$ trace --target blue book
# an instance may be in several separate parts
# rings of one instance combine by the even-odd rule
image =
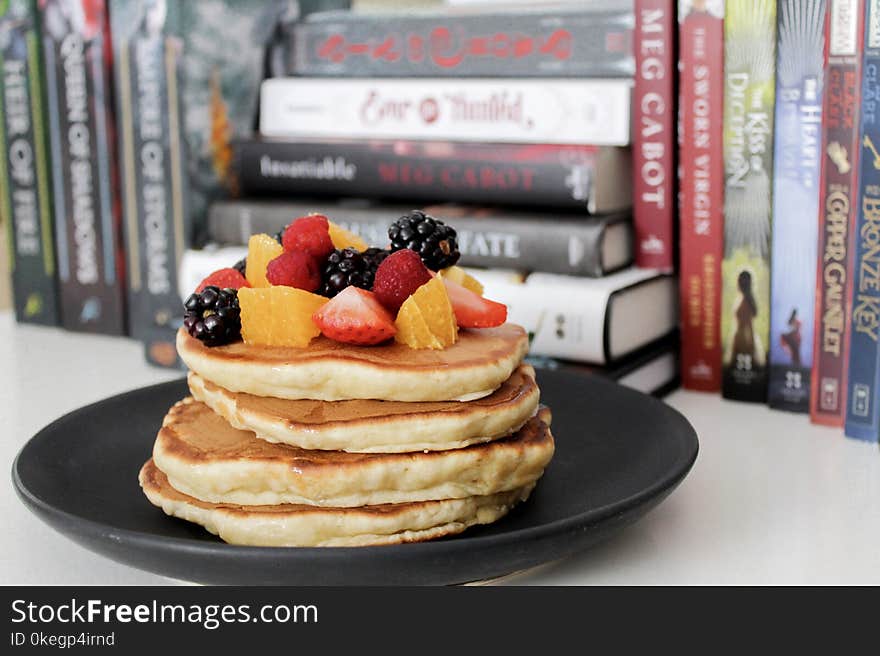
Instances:
[[[861,119],[859,137],[861,152],[856,200],[857,204],[857,218],[853,238],[854,258],[851,305],[851,335],[845,428],[846,436],[877,443],[880,432],[878,425],[878,356],[878,335],[880,331],[880,22],[880,0],[869,0],[866,4],[865,39],[861,93]]]
[[[804,413],[809,411],[818,240],[819,184],[822,144],[823,77],[826,10],[826,0],[808,3],[797,0],[780,0],[777,15],[778,25],[773,194],[773,216],[769,374],[768,404],[773,407]]]

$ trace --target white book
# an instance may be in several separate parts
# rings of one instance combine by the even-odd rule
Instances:
[[[306,138],[399,139],[623,146],[630,143],[631,79],[456,79],[430,78],[332,79],[290,77],[266,79],[261,85],[260,133],[267,138]]]

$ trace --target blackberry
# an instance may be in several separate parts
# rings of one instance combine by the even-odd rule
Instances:
[[[370,249],[363,254],[351,248],[337,249],[331,252],[324,265],[322,276],[322,283],[318,291],[321,296],[333,297],[348,286],[353,286],[368,290],[372,288],[376,270],[380,261],[378,253],[369,251],[376,251],[380,249]]]
[[[240,339],[241,328],[240,311],[236,289],[221,289],[215,286],[208,286],[198,293],[191,294],[184,303],[184,326],[190,335],[202,341],[208,346],[219,346]]]
[[[246,270],[247,258],[245,257],[240,260],[234,264],[232,268],[238,271],[242,276],[246,276]]]
[[[437,271],[453,265],[459,260],[460,254],[458,248],[456,231],[439,220],[417,209],[395,221],[388,230],[392,252],[404,249],[411,249],[418,253],[429,270]]]
[[[278,243],[283,245],[283,237],[284,233],[289,225],[284,227],[273,235],[274,238]]]
[[[379,265],[391,254],[390,250],[375,248],[369,248],[361,253],[364,259],[368,262],[375,272]]]

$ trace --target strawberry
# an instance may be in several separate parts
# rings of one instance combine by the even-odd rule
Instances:
[[[488,328],[502,325],[507,320],[507,309],[506,305],[486,299],[457,283],[444,278],[443,281],[455,315],[457,324],[463,328]]]
[[[379,266],[376,272],[372,289],[379,301],[387,308],[396,313],[405,300],[424,284],[430,281],[432,276],[424,264],[419,254],[412,250],[403,249],[389,255]]]
[[[319,268],[313,257],[302,251],[286,251],[269,262],[266,269],[266,279],[273,285],[282,285],[296,288],[311,292],[316,291],[321,282],[321,276]]]
[[[393,318],[377,299],[373,293],[350,285],[329,301],[311,317],[314,322],[328,338],[345,343],[363,345],[371,345],[383,342],[394,336],[396,332]]]
[[[221,289],[228,288],[237,290],[243,287],[250,287],[251,285],[241,273],[234,268],[224,268],[213,272],[200,283],[195,290],[195,293],[200,293],[205,287],[214,286]]]
[[[317,260],[322,261],[335,249],[329,231],[329,221],[325,216],[316,214],[295,219],[285,230],[282,237],[282,245],[286,251],[301,251],[307,253]]]

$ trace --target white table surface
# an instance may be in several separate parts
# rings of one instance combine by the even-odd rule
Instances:
[[[701,451],[692,472],[674,493],[646,517],[603,544],[568,559],[502,581],[520,584],[723,584],[880,583],[880,452],[876,446],[843,438],[840,431],[811,425],[806,418],[757,406],[723,401],[715,396],[677,390],[666,401],[690,419],[700,437]],[[127,339],[71,334],[55,329],[15,325],[9,312],[0,312],[0,465],[4,473],[0,489],[0,509],[4,532],[0,547],[0,584],[166,584],[174,581],[116,563],[85,550],[49,528],[26,510],[14,493],[8,473],[15,456],[26,440],[43,426],[72,409],[114,394],[181,375],[145,364],[140,345]]]

